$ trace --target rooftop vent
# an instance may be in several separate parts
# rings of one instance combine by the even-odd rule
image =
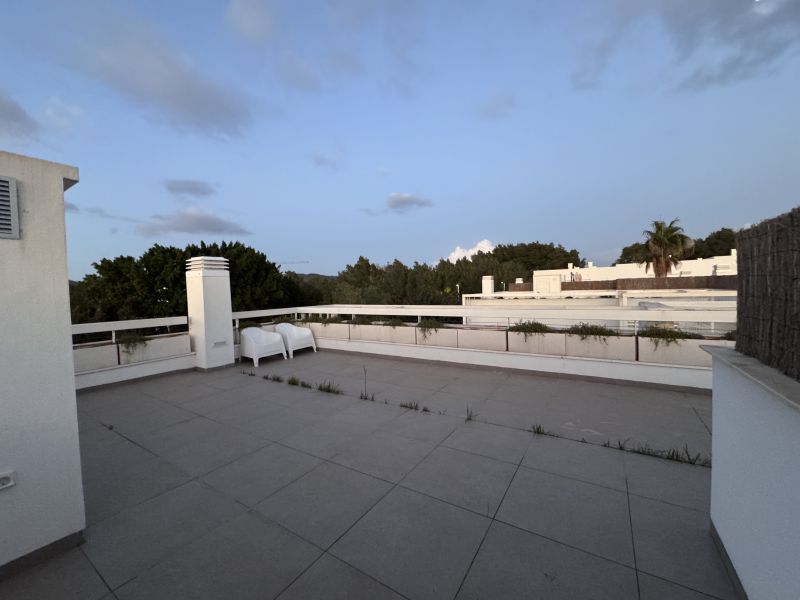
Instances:
[[[0,176],[0,239],[19,239],[19,222],[16,180],[13,178]]]
[[[228,260],[221,257],[195,257],[187,260],[187,271],[218,270],[228,270]]]

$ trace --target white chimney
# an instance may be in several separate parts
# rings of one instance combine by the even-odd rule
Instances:
[[[592,268],[594,265],[593,266],[593,261],[588,261],[587,264],[588,268]]]
[[[515,281],[516,284],[522,284],[523,282],[523,278],[516,278]]]
[[[490,294],[494,293],[494,276],[482,276],[482,294]]]
[[[570,262],[567,267],[570,271],[571,270],[574,268],[574,264],[571,262]]]

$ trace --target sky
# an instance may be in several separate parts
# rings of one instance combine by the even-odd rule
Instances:
[[[687,234],[697,238],[723,226],[740,228],[800,205],[800,0],[582,0],[538,1],[240,0],[198,1],[30,0],[4,5],[4,34],[0,38],[0,149],[79,166],[81,182],[66,193],[69,276],[81,279],[100,258],[140,254],[155,243],[182,246],[197,241],[241,240],[289,270],[334,274],[363,254],[375,262],[431,262],[504,243],[540,241],[561,244],[598,264],[608,264],[654,220],[679,218]]]

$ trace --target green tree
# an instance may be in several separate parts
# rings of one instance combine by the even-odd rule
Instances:
[[[729,228],[722,228],[711,233],[705,238],[699,238],[695,240],[695,243],[693,256],[697,258],[710,258],[714,256],[722,256],[729,255],[732,249],[736,249],[735,236],[735,232]]]
[[[636,242],[624,247],[621,252],[620,257],[615,261],[614,265],[619,264],[629,264],[633,263],[642,264],[648,261],[650,253],[646,243],[640,242]]]
[[[646,239],[646,244],[650,255],[646,261],[648,270],[652,264],[655,277],[666,277],[671,271],[673,266],[677,266],[681,259],[690,255],[694,244],[693,240],[684,234],[682,227],[678,226],[679,219],[676,218],[669,223],[657,220],[652,222],[652,229],[642,232]]]

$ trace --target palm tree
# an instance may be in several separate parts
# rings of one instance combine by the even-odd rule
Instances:
[[[652,229],[642,232],[646,239],[646,244],[650,259],[645,260],[647,272],[652,264],[655,277],[665,277],[672,271],[672,267],[680,264],[680,259],[691,255],[694,245],[694,241],[683,233],[683,229],[678,225],[679,219],[676,218],[669,223],[657,220],[652,222]]]

